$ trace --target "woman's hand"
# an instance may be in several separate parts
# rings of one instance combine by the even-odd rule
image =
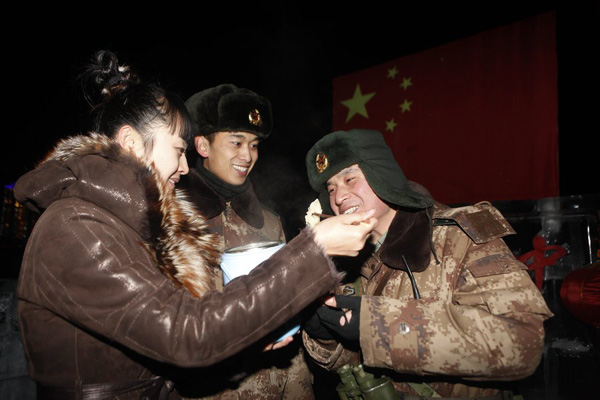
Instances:
[[[369,211],[337,216],[325,219],[313,227],[316,242],[323,247],[329,256],[356,256],[360,250],[364,247],[365,242],[379,222],[373,217],[374,213],[374,209]]]
[[[290,344],[293,340],[293,336],[289,336],[285,338],[278,342],[274,342],[264,347],[263,352],[275,350],[285,347]]]

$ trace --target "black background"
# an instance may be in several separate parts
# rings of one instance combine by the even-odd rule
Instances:
[[[248,88],[269,98],[273,104],[274,132],[261,146],[260,158],[251,177],[262,200],[283,216],[288,234],[300,227],[306,207],[314,197],[305,178],[304,157],[311,145],[331,128],[332,78],[362,69],[527,17],[554,10],[557,14],[557,36],[559,108],[559,150],[560,194],[564,196],[599,192],[597,164],[600,106],[600,64],[597,56],[600,49],[599,6],[597,0],[578,5],[563,1],[478,2],[474,5],[463,2],[424,2],[420,5],[397,1],[372,1],[353,5],[349,2],[257,2],[240,4],[228,3],[160,3],[126,7],[119,3],[89,3],[87,11],[57,5],[38,7],[26,5],[5,14],[2,27],[5,94],[5,127],[2,160],[2,184],[9,184],[35,165],[59,138],[86,131],[88,107],[73,79],[96,50],[109,49],[115,52],[122,62],[136,67],[145,79],[154,79],[186,98],[197,91],[225,82]]]

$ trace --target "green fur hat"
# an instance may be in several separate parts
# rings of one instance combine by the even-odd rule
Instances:
[[[329,134],[320,139],[307,153],[306,162],[308,177],[311,186],[319,195],[319,199],[324,212],[332,213],[329,202],[329,197],[326,187],[326,182],[343,169],[355,164],[359,166],[374,192],[384,201],[402,207],[422,209],[433,205],[433,200],[429,197],[412,190],[402,170],[396,161],[391,150],[386,143],[381,133],[373,130],[354,129],[347,131],[337,131]]]
[[[191,115],[194,126],[195,136],[205,136],[215,132],[225,131],[234,132],[245,132],[254,134],[263,139],[270,135],[273,123],[271,105],[269,100],[247,89],[239,88],[232,84],[223,84],[218,86],[201,91],[191,96],[185,103]]]

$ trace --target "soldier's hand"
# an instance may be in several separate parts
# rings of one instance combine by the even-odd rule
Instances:
[[[304,321],[302,325],[302,329],[310,336],[314,338],[320,339],[331,340],[335,339],[329,330],[324,325],[321,319],[316,311]],[[327,306],[322,306],[318,308],[326,307]]]
[[[343,339],[353,341],[358,341],[360,337],[360,311],[361,297],[357,296],[348,296],[336,295],[326,301],[326,306],[321,307],[317,310],[317,314],[325,328],[337,335]]]

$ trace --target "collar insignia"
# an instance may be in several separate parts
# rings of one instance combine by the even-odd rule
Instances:
[[[262,125],[262,119],[260,113],[258,109],[253,109],[255,110],[250,111],[248,115],[249,121],[252,125],[258,126]]]
[[[316,161],[315,161],[318,172],[321,173],[328,167],[328,160],[325,154],[321,153],[318,153],[316,157]]]

